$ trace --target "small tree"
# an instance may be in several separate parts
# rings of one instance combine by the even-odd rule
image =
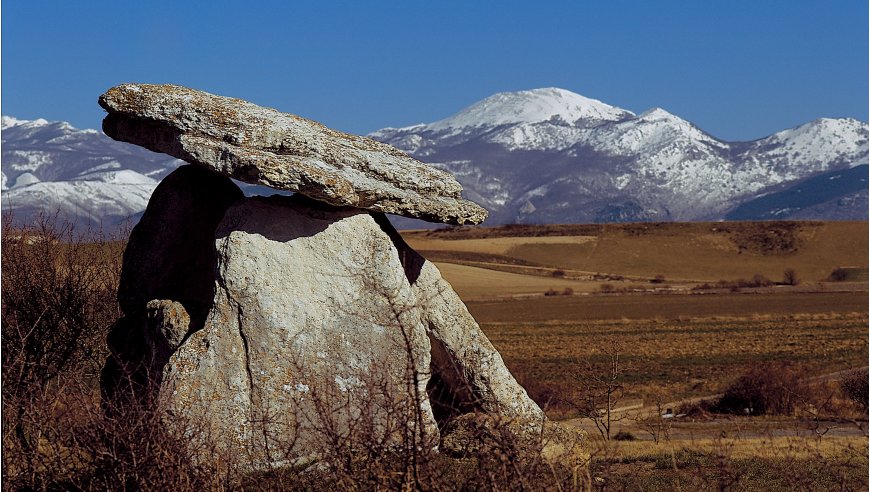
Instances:
[[[636,421],[640,427],[644,429],[653,438],[654,442],[658,443],[663,440],[666,441],[670,440],[670,432],[672,424],[672,419],[663,417],[668,409],[666,407],[666,394],[660,390],[652,393],[652,405],[655,409],[655,413],[637,417]]]
[[[799,284],[799,279],[796,272],[794,268],[787,268],[783,274],[783,284],[786,285],[795,286]]]
[[[601,351],[603,358],[602,362],[585,364],[585,368],[575,373],[573,377],[577,385],[577,390],[573,393],[560,398],[561,402],[574,409],[581,417],[589,419],[593,422],[603,439],[610,441],[614,424],[620,422],[626,416],[616,414],[617,403],[621,400],[624,394],[623,377],[624,369],[620,361],[620,347],[618,341],[609,341]]]

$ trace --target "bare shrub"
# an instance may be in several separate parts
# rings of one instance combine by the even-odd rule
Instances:
[[[53,419],[52,410],[72,404],[66,400],[65,388],[71,382],[89,382],[94,390],[101,362],[106,353],[104,339],[108,327],[117,316],[118,310],[115,298],[120,268],[120,243],[111,241],[97,231],[76,232],[72,224],[59,221],[56,216],[41,215],[33,225],[15,227],[11,216],[5,218],[2,230],[2,324],[3,426],[4,466],[16,462],[11,468],[18,474],[34,476],[40,468],[38,451],[52,433],[48,420]]]
[[[789,415],[793,414],[798,404],[807,399],[806,385],[802,381],[804,374],[796,368],[786,363],[765,362],[751,367],[727,388],[716,406],[716,410],[724,413],[762,415]]]
[[[621,430],[613,436],[613,440],[618,441],[636,441],[637,437],[630,432],[623,430]]]
[[[796,270],[792,268],[787,268],[783,274],[783,285],[797,286],[800,282]]]
[[[665,283],[666,279],[664,275],[659,274],[654,277],[655,278],[650,279],[650,283],[656,284],[660,284]]]
[[[662,391],[654,391],[651,396],[651,406],[655,412],[650,414],[636,417],[637,424],[652,437],[653,441],[657,443],[670,440],[670,433],[673,422],[673,410],[665,407],[667,400],[667,394]],[[665,416],[666,412],[672,413],[669,417]]]
[[[767,287],[772,285],[775,283],[763,275],[759,274],[755,274],[750,283],[745,287]]]
[[[141,407],[106,413],[100,401],[99,373],[107,354],[105,339],[109,326],[120,316],[116,298],[123,243],[90,229],[80,230],[54,216],[42,215],[32,224],[18,226],[7,216],[2,229],[2,304],[3,452],[4,490],[42,490],[192,490],[215,487],[216,475],[212,466],[193,465],[187,444],[171,436],[157,421],[157,413]]]
[[[830,274],[827,280],[834,282],[839,282],[846,281],[848,277],[848,269],[838,267],[833,270]]]
[[[864,369],[854,371],[842,378],[840,382],[840,386],[847,398],[857,405],[860,411],[867,413],[868,407],[868,371],[865,367]]]
[[[535,391],[535,396],[550,406],[556,406],[588,420],[592,422],[603,439],[607,441],[611,439],[615,425],[624,419],[625,415],[615,413],[616,407],[623,397],[625,388],[623,382],[625,369],[621,359],[621,348],[617,340],[608,340],[602,344],[594,360],[588,361],[566,370],[567,385],[557,387],[531,384]]]
[[[694,287],[693,290],[701,290],[717,288],[728,289],[732,292],[736,292],[743,288],[749,288],[768,287],[774,285],[774,282],[763,275],[759,274],[755,274],[751,279],[739,278],[735,280],[727,280],[721,279],[714,285],[707,283],[702,284]]]
[[[601,285],[600,285],[599,289],[601,293],[612,293],[616,291],[616,289],[612,284],[606,283]]]
[[[552,272],[552,276],[556,278],[561,278],[565,277],[566,273],[564,270],[560,269],[557,269]]]

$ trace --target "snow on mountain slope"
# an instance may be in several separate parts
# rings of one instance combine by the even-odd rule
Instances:
[[[621,120],[633,116],[633,113],[566,90],[555,88],[544,88],[524,91],[499,93],[478,102],[450,117],[427,125],[429,130],[455,132],[468,128],[514,124],[525,124],[549,121],[559,121],[571,124],[582,122],[587,124]]]
[[[853,119],[822,119],[751,142],[725,142],[659,107],[638,115],[561,89],[541,89],[494,95],[438,122],[403,128],[386,128],[370,135],[400,148],[414,156],[455,173],[469,195],[491,209],[492,219],[487,223],[536,221],[687,220],[719,218],[730,209],[768,187],[867,162],[867,124]]]
[[[2,207],[5,212],[12,212],[15,220],[27,221],[41,211],[52,213],[58,211],[66,218],[100,223],[109,228],[144,210],[147,201],[160,179],[179,165],[181,161],[127,144],[117,142],[94,130],[79,130],[64,122],[50,122],[43,119],[25,120],[2,116],[2,127]]]
[[[868,164],[868,136],[867,123],[849,118],[836,119],[822,118],[772,135],[750,143],[740,157],[748,163],[760,163],[790,178],[795,178],[807,171],[824,171],[845,165]]]
[[[821,119],[750,142],[726,142],[708,134],[693,124],[658,107],[636,114],[562,89],[548,88],[493,95],[435,123],[379,130],[370,136],[395,146],[432,165],[453,173],[465,188],[465,196],[486,206],[492,214],[486,224],[521,222],[553,223],[658,220],[717,220],[742,204],[827,172],[849,169],[868,162],[868,124],[854,119]],[[156,184],[182,161],[113,140],[94,130],[77,130],[65,122],[31,121],[2,117],[2,208],[15,211],[16,219],[26,219],[41,210],[113,224],[142,212]],[[851,210],[866,202],[866,192],[858,192],[856,198],[840,197],[801,212],[840,217],[861,216]],[[247,194],[273,192],[243,185]]]
[[[3,208],[11,210],[13,219],[25,223],[43,211],[51,213],[59,210],[63,217],[112,229],[144,210],[158,181],[145,177],[146,182],[130,183],[110,183],[98,181],[79,181],[41,182],[8,190],[3,193]]]
[[[402,142],[403,148],[417,150],[434,136],[441,139],[453,137],[463,140],[473,138],[482,130],[509,125],[519,130],[514,139],[507,143],[514,148],[539,147],[557,148],[572,144],[577,136],[575,130],[634,117],[632,112],[562,89],[556,88],[544,88],[523,91],[499,93],[482,100],[445,119],[430,123],[401,128],[387,128],[370,134],[375,138],[391,138],[398,134],[408,134],[409,138]],[[547,129],[558,127],[563,129],[562,134]],[[543,131],[536,130],[544,127]]]

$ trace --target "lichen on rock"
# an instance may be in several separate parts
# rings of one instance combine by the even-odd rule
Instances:
[[[436,222],[455,224],[474,224],[482,222],[487,216],[486,209],[461,197],[462,187],[452,175],[418,161],[393,147],[368,138],[332,130],[312,120],[266,108],[238,99],[219,96],[174,85],[123,84],[112,88],[99,98],[99,104],[109,112],[103,123],[103,132],[114,139],[131,143],[203,166],[241,181],[299,193],[336,206],[349,206]]]

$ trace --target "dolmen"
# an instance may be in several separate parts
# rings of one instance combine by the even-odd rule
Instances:
[[[108,334],[110,353],[101,377],[105,411],[120,412],[130,405],[154,405],[167,423],[193,441],[205,439],[256,467],[314,460],[331,441],[364,432],[374,442],[402,442],[461,452],[463,447],[475,447],[473,428],[503,422],[521,439],[556,435],[541,448],[567,450],[570,457],[582,456],[582,432],[554,432],[541,409],[511,375],[500,356],[438,269],[408,246],[386,217],[386,213],[456,225],[481,223],[487,210],[461,197],[462,188],[452,175],[417,161],[397,149],[368,138],[335,131],[313,121],[246,102],[173,85],[123,84],[108,90],[98,101],[107,112],[102,128],[107,136],[187,161],[159,183],[126,246],[118,297],[123,314]],[[293,196],[246,197],[232,179],[292,192]]]

